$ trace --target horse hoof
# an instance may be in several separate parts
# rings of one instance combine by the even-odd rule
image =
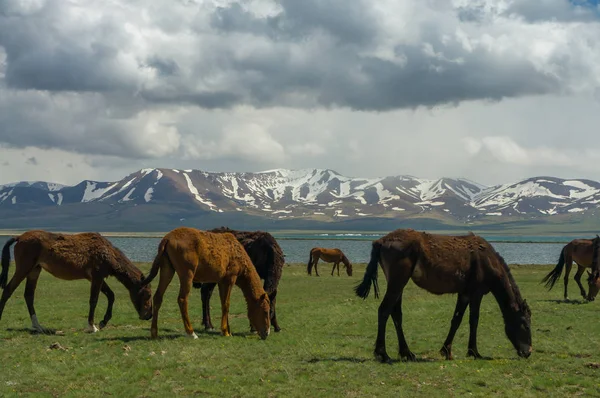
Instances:
[[[193,339],[198,339],[198,337],[195,333],[195,332],[190,333],[192,334],[186,334],[187,337]]]
[[[99,329],[94,325],[88,325],[84,330],[85,332],[90,333],[95,333],[99,331]]]
[[[445,357],[446,360],[453,360],[453,357],[451,351],[449,347],[448,347],[445,346],[440,349],[440,354]]]
[[[103,329],[106,325],[107,324],[103,321],[102,320],[99,324],[100,329]]]
[[[274,328],[274,331],[278,333],[279,332],[281,331],[281,328],[277,327],[279,328]]]
[[[391,358],[386,354],[379,354],[375,353],[375,357],[378,362],[385,364],[391,364],[392,362]]]

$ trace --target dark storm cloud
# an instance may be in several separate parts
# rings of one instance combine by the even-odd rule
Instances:
[[[353,109],[378,111],[458,102],[473,99],[496,99],[556,91],[556,79],[535,70],[527,60],[498,58],[483,50],[470,52],[455,43],[442,44],[439,39],[444,32],[429,33],[433,26],[421,26],[422,32],[442,58],[425,52],[424,43],[397,45],[396,54],[404,58],[403,63],[371,55],[384,34],[369,2],[337,0],[279,1],[280,13],[261,18],[237,3],[215,9],[209,17],[212,27],[223,35],[223,45],[210,47],[191,58],[181,61],[157,52],[138,63],[138,67],[128,71],[119,56],[135,49],[116,16],[107,15],[97,19],[92,27],[84,28],[80,35],[72,35],[73,31],[56,29],[61,20],[63,3],[52,1],[33,15],[0,17],[0,42],[6,53],[5,84],[11,88],[77,92],[128,93],[154,104],[193,105],[209,109],[230,107],[243,104],[261,107],[280,105],[298,107],[347,107]],[[235,53],[236,47],[243,46],[245,41],[262,40],[263,47],[260,52]],[[154,78],[140,77],[144,68],[156,70]],[[233,32],[251,34],[234,40],[227,36]],[[209,89],[198,82],[215,81]],[[199,37],[203,32],[191,30]],[[184,69],[179,62],[188,62]]]
[[[239,3],[234,3],[227,7],[218,7],[212,16],[211,23],[214,28],[224,32],[244,32],[267,36],[273,39],[290,39],[296,41],[310,36],[318,32],[326,32],[341,43],[357,45],[370,43],[377,34],[377,22],[372,13],[368,2],[357,0],[351,2],[344,0],[306,0],[302,1],[292,0],[283,0],[278,3],[282,7],[282,12],[275,16],[259,18],[252,13],[246,10]]]
[[[0,14],[0,45],[4,48],[6,55],[5,83],[9,88],[20,89],[32,89],[49,91],[100,92],[123,89],[131,89],[135,83],[120,69],[118,55],[120,50],[119,45],[125,41],[120,35],[121,29],[111,18],[103,18],[94,25],[81,32],[76,32],[61,30],[62,19],[65,5],[56,0],[46,2],[41,9],[25,15],[6,11]]]

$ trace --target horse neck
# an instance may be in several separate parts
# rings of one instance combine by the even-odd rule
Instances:
[[[131,267],[131,265],[124,265],[126,266],[115,268],[113,270],[113,276],[130,291],[138,288],[142,279],[141,274],[137,269]]]
[[[514,280],[509,275],[507,271],[502,278],[493,283],[490,289],[496,300],[505,319],[509,315],[517,311],[519,307],[520,294],[514,284]]]
[[[261,283],[260,278],[255,270],[254,270],[252,265],[246,263],[242,272],[238,276],[236,283],[241,289],[247,301],[257,301],[260,297],[264,290],[263,289]]]

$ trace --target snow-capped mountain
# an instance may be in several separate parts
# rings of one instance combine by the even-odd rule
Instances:
[[[465,179],[449,179],[428,180],[407,176],[394,176],[379,178],[363,178],[347,177],[328,169],[285,170],[281,169],[252,173],[214,173],[197,170],[143,169],[115,182],[83,181],[73,187],[41,182],[0,185],[0,208],[8,209],[20,205],[51,208],[94,203],[119,207],[158,204],[182,207],[217,213],[239,212],[274,219],[310,218],[325,221],[374,217],[402,218],[435,212],[457,220],[468,220],[499,216],[544,215],[584,212],[597,207],[600,202],[600,183],[588,180],[566,180],[549,177],[537,177],[511,184],[487,187]]]

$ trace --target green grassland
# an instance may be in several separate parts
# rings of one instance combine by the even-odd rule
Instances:
[[[500,312],[492,295],[487,295],[482,304],[479,331],[479,352],[493,360],[475,360],[466,357],[468,333],[468,312],[456,336],[453,347],[455,361],[444,361],[438,352],[447,333],[456,297],[432,295],[409,283],[404,296],[404,328],[410,348],[422,361],[414,363],[396,362],[390,365],[375,362],[372,354],[377,326],[377,310],[380,300],[370,296],[364,301],[353,295],[352,287],[363,277],[364,265],[355,266],[354,276],[307,276],[304,265],[285,266],[278,296],[278,317],[283,330],[264,341],[250,333],[241,290],[234,288],[230,318],[233,337],[222,337],[216,332],[205,333],[201,328],[201,309],[199,291],[194,289],[190,309],[198,340],[185,338],[176,298],[179,283],[175,277],[168,290],[159,317],[159,340],[150,340],[149,321],[139,320],[124,288],[113,277],[107,280],[117,296],[112,322],[96,335],[83,333],[87,318],[89,283],[85,281],[61,281],[44,272],[40,279],[36,296],[37,315],[44,326],[61,329],[65,335],[38,335],[27,332],[30,325],[21,285],[7,304],[0,326],[0,396],[23,395],[48,396],[119,396],[136,397],[194,395],[266,397],[373,396],[572,396],[577,395],[600,396],[600,369],[595,368],[600,360],[599,302],[584,304],[562,302],[562,283],[549,293],[538,283],[552,266],[511,266],[522,293],[531,307],[534,352],[529,359],[519,358],[506,337]],[[387,330],[387,349],[392,358],[397,358],[397,342],[391,318]],[[212,302],[213,324],[219,324],[220,304],[216,293]],[[101,295],[96,318],[98,323],[104,312],[106,301]],[[570,296],[578,297],[575,282],[570,282]],[[50,349],[56,341],[65,349]],[[149,264],[139,264],[146,273]],[[380,272],[381,287],[385,290],[385,284]]]

